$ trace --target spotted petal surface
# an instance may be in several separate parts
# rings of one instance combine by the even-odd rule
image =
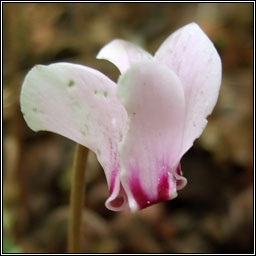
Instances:
[[[221,60],[213,44],[207,36],[196,23],[191,23],[177,30],[166,39],[155,54],[155,58],[167,66],[170,70],[174,71],[181,81],[185,93],[186,111],[186,117],[182,150],[183,155],[192,145],[194,140],[200,136],[207,123],[207,117],[212,111],[216,103],[219,93],[221,81]]]
[[[60,63],[47,66],[39,65],[35,66],[27,75],[22,86],[21,95],[21,109],[24,115],[24,118],[30,128],[35,131],[41,130],[55,132],[89,148],[96,153],[99,161],[104,169],[110,191],[110,197],[106,203],[107,207],[113,210],[119,210],[124,206],[126,198],[123,196],[122,200],[117,199],[118,194],[123,192],[120,186],[119,173],[119,158],[117,150],[117,144],[122,138],[127,116],[125,109],[115,94],[116,84],[99,72],[93,69],[80,65],[64,63]]]

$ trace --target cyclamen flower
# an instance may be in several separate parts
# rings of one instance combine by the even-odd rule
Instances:
[[[193,145],[194,140],[200,136],[207,123],[206,117],[212,112],[218,97],[221,80],[221,60],[213,44],[197,24],[191,23],[179,29],[168,37],[153,56],[129,42],[117,39],[112,41],[101,50],[97,57],[111,61],[119,68],[121,75],[117,84],[98,71],[88,67],[76,64],[58,63],[47,66],[37,65],[28,73],[24,81],[21,92],[21,109],[28,126],[35,131],[44,130],[57,133],[87,147],[95,153],[104,170],[109,188],[110,195],[105,204],[107,208],[117,211],[123,209],[127,203],[132,211],[141,209],[158,202],[175,198],[178,190],[183,188],[187,182],[181,172],[180,161],[185,152]]]

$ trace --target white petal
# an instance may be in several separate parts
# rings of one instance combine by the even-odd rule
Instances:
[[[57,133],[87,147],[96,153],[99,161],[103,167],[105,172],[111,195],[114,190],[117,197],[120,189],[119,172],[119,157],[117,153],[117,144],[122,138],[127,116],[125,109],[115,94],[116,84],[99,72],[84,66],[74,64],[62,63],[47,66],[37,65],[27,75],[24,81],[21,92],[21,109],[28,126],[35,131],[44,130]],[[117,208],[123,207],[120,204]]]
[[[115,39],[109,43],[104,46],[100,51],[97,56],[98,59],[105,59],[113,63],[119,69],[121,73],[125,72],[133,63],[139,61],[152,59],[152,56],[141,48],[127,41],[119,39]]]
[[[182,155],[192,146],[194,140],[200,136],[204,129],[207,123],[207,117],[212,111],[216,103],[218,97],[221,81],[221,60],[214,46],[210,40],[197,24],[191,23],[181,28],[169,36],[164,42],[158,50],[155,55],[157,59],[166,65],[177,74],[181,81],[184,88],[186,105],[186,119]]]
[[[160,201],[172,199],[177,195],[176,190],[176,183],[180,178],[177,170],[180,158],[180,151],[183,133],[185,109],[184,94],[182,86],[177,76],[165,66],[155,61],[144,61],[134,65],[126,72],[121,76],[118,82],[117,92],[123,103],[128,113],[127,131],[125,136],[119,147],[121,164],[121,182],[128,197],[129,207],[133,210],[146,207],[152,204]]]

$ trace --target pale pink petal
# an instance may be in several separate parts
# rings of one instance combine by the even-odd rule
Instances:
[[[152,56],[141,48],[127,41],[119,39],[115,39],[104,46],[100,51],[97,56],[98,59],[105,59],[113,63],[119,69],[121,73],[125,72],[133,63],[139,61],[152,59]]]
[[[165,66],[155,61],[144,61],[134,65],[126,72],[121,76],[118,82],[117,93],[124,105],[128,113],[127,131],[119,147],[121,165],[120,180],[127,195],[130,209],[133,210],[146,207],[157,202],[171,199],[177,196],[177,181],[180,175],[179,167],[181,142],[183,134],[185,107],[183,88],[177,76]]]
[[[117,144],[122,138],[127,116],[125,109],[115,94],[116,84],[99,72],[93,69],[80,65],[64,63],[60,63],[47,66],[39,65],[35,66],[27,75],[24,81],[21,92],[21,109],[24,115],[24,118],[30,128],[35,131],[45,130],[57,133],[87,147],[96,153],[99,161],[103,167],[105,172],[112,199],[107,201],[107,207],[113,210],[118,210],[123,207],[126,199],[115,201],[120,191],[119,168],[119,157],[117,151]]]
[[[207,123],[207,117],[212,111],[216,103],[218,97],[221,81],[221,60],[214,46],[207,36],[196,23],[191,23],[181,28],[169,36],[164,42],[155,54],[156,59],[168,66],[172,70],[175,72],[180,79],[184,89],[186,106],[186,114],[185,129],[182,150],[181,154],[184,154],[192,145],[194,140],[200,136],[204,129]]]

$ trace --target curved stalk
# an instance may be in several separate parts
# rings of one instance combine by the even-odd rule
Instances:
[[[69,215],[68,234],[68,253],[80,253],[81,229],[82,214],[84,198],[85,190],[85,172],[87,159],[89,150],[85,147],[79,144],[77,144],[74,157],[74,163],[73,168],[71,188],[70,197],[70,211]]]

